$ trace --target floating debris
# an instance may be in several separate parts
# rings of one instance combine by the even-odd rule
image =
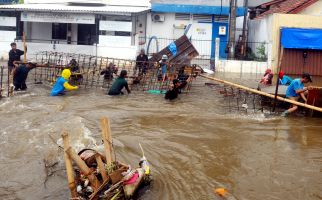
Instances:
[[[68,181],[71,194],[71,199],[80,199],[84,200],[91,199],[111,200],[122,199],[129,199],[133,197],[140,186],[144,183],[150,183],[150,166],[144,154],[141,144],[140,145],[142,153],[142,157],[139,162],[139,167],[132,169],[131,165],[127,165],[115,160],[115,155],[113,159],[113,155],[112,140],[111,136],[110,123],[106,117],[101,120],[102,135],[102,139],[104,143],[104,154],[93,149],[83,149],[77,154],[73,148],[69,144],[68,133],[63,133],[62,136],[64,144],[65,160]],[[74,168],[73,164],[73,160],[76,165]]]

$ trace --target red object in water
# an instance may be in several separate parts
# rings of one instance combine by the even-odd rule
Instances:
[[[139,173],[137,171],[130,179],[124,182],[124,185],[127,185],[135,183],[136,181],[139,177]]]

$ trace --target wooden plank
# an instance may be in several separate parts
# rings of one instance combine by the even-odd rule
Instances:
[[[206,76],[201,74],[200,76],[208,79],[211,80],[233,86],[247,91],[274,99],[275,97],[276,96],[260,91],[259,91],[255,89],[250,88],[240,85],[236,84],[226,81],[212,77]],[[281,101],[286,102],[303,107],[317,111],[322,112],[322,108],[306,104],[302,103],[292,100],[278,96],[277,95],[277,99]]]

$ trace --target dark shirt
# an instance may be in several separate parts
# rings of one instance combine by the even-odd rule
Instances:
[[[172,100],[177,98],[178,96],[179,93],[180,95],[180,90],[176,88],[175,88],[171,90],[168,90],[165,95],[165,99]]]
[[[144,70],[147,66],[148,62],[148,56],[144,54],[143,55],[141,54],[137,56],[136,61],[136,66],[139,68],[144,68]]]
[[[108,93],[108,95],[116,95],[123,94],[122,91],[123,88],[125,87],[129,94],[130,92],[127,81],[123,78],[117,78],[112,85]]]
[[[101,71],[100,75],[104,75],[104,79],[107,80],[112,80],[113,78],[113,73],[116,73],[116,69],[110,68],[108,68],[106,69],[102,71]]]
[[[24,55],[24,51],[22,51],[18,49],[15,50],[17,51],[10,50],[9,55],[8,65],[9,67],[13,67],[14,66],[13,63],[15,61],[20,61],[21,54],[22,55]]]
[[[14,85],[24,84],[27,78],[28,74],[30,70],[30,69],[25,66],[27,65],[21,64],[23,65],[18,66],[15,72],[13,79]]]

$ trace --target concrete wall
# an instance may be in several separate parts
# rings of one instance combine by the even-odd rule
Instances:
[[[241,73],[242,73],[263,74],[268,67],[268,63],[266,62],[247,61],[227,60],[221,60],[216,62],[216,72]]]
[[[278,56],[280,45],[280,29],[283,27],[307,28],[313,28],[322,29],[322,16],[311,16],[307,15],[291,14],[273,14],[273,20],[272,27],[268,30],[271,30],[272,34],[272,57],[271,59],[272,61],[271,65],[273,69],[276,73],[276,66],[278,66]]]
[[[268,66],[270,67],[272,66],[271,61],[272,63],[272,35],[273,33],[271,29],[273,21],[273,16],[271,15],[264,18],[260,19],[249,20],[248,23],[248,45],[256,55],[256,49],[260,44],[261,43],[267,43],[266,48],[267,48]]]
[[[161,13],[163,14],[160,14],[165,16],[165,21],[163,22],[156,22],[152,21],[151,16],[154,14],[148,13],[147,18],[147,27],[146,32],[147,36],[156,36],[162,38],[177,38],[181,36],[184,32],[184,30],[179,31],[174,28],[174,26],[178,26],[176,27],[183,26],[181,27],[187,26],[187,25],[192,23],[192,21],[190,20],[175,20],[175,14],[173,13]]]
[[[135,59],[137,50],[137,47],[133,46],[122,47],[100,46],[80,45],[62,44],[58,44],[36,43],[28,43],[28,47],[27,58],[30,59],[35,58],[37,52],[42,51],[60,52],[69,53],[83,54],[97,56],[107,57],[111,58],[128,59]],[[18,41],[17,45],[21,48],[22,47],[22,43]]]
[[[0,31],[0,60],[7,60],[8,58],[8,53],[11,48],[10,47],[10,43],[13,42],[16,37],[16,32],[14,31]],[[16,25],[16,18],[14,17],[10,17],[0,16],[0,26],[6,26],[15,27]]]

